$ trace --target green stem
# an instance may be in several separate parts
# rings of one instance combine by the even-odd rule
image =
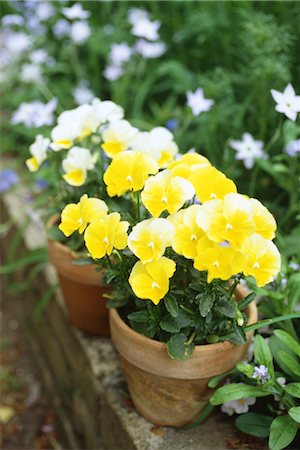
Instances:
[[[106,254],[106,258],[108,262],[111,269],[113,269],[113,265],[111,261],[109,256],[107,255]]]
[[[248,326],[244,327],[245,332],[252,331],[260,328],[266,326],[274,324],[274,323],[292,319],[300,319],[300,313],[292,313],[294,314],[289,314],[280,316],[270,319],[265,319]]]
[[[186,341],[186,345],[190,345],[193,341],[196,335],[196,331],[194,331],[191,335],[187,342]]]
[[[193,316],[194,316],[194,312],[190,309],[183,305],[179,305],[180,308],[184,311]]]

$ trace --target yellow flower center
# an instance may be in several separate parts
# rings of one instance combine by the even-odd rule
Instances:
[[[152,241],[148,243],[148,247],[149,247],[153,249],[154,249],[154,244]]]
[[[194,234],[191,235],[191,240],[196,240],[197,238],[198,237]]]
[[[127,181],[132,182],[133,180],[131,175],[128,175],[126,179]]]
[[[253,268],[257,269],[261,267],[260,266],[258,262],[254,262],[256,263],[253,265]]]
[[[212,199],[216,199],[217,197],[215,193],[211,193],[210,198]]]
[[[159,288],[159,285],[155,282],[153,280],[152,285],[153,290],[155,288]]]
[[[103,240],[107,245],[109,242],[109,240],[107,236],[103,238]]]
[[[215,267],[219,267],[219,261],[215,260],[217,261],[213,262],[213,266]]]
[[[163,203],[168,203],[168,200],[166,196],[163,196],[161,200]]]
[[[232,225],[228,223],[226,226],[226,230],[232,230],[233,229]]]

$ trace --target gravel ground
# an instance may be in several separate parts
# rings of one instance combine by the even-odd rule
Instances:
[[[17,319],[16,308],[21,298],[15,299],[6,297],[1,299],[1,308],[0,317],[1,321],[0,344],[0,387],[1,391],[0,404],[0,428],[1,432],[0,443],[0,448],[4,450],[9,449],[19,450],[50,449],[63,449],[57,430],[54,412],[47,401],[37,374],[30,358],[30,350],[27,345],[21,325]]]

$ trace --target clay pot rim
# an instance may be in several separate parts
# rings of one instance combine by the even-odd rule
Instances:
[[[135,341],[137,345],[143,345],[148,348],[150,347],[153,351],[157,351],[159,352],[166,351],[166,343],[149,338],[137,332],[130,327],[125,322],[120,316],[116,308],[110,308],[111,320],[115,322],[118,327],[128,336],[129,341]],[[207,353],[222,351],[227,350],[238,346],[228,341],[221,342],[212,344],[206,344],[196,345],[193,352],[194,356]],[[255,302],[253,302],[247,307],[246,311],[248,312],[248,324],[254,323],[257,315],[257,310]],[[248,337],[251,332],[250,332],[247,333]]]

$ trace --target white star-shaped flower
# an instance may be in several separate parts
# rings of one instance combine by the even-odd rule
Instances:
[[[243,160],[244,164],[247,169],[251,169],[253,167],[255,159],[260,158],[266,159],[266,155],[263,150],[264,142],[257,140],[256,141],[250,133],[244,133],[242,136],[242,140],[239,141],[235,140],[230,140],[229,145],[237,152],[235,158],[238,160]]]
[[[271,94],[276,103],[275,110],[286,115],[290,120],[295,121],[297,117],[297,113],[300,112],[300,96],[296,96],[293,86],[289,83],[286,87],[283,93],[273,89],[271,90]]]
[[[206,99],[204,96],[204,91],[202,88],[198,88],[195,92],[189,91],[187,93],[187,104],[192,110],[193,115],[197,116],[201,113],[204,112],[209,111],[212,106],[214,103],[214,101],[210,99]]]

